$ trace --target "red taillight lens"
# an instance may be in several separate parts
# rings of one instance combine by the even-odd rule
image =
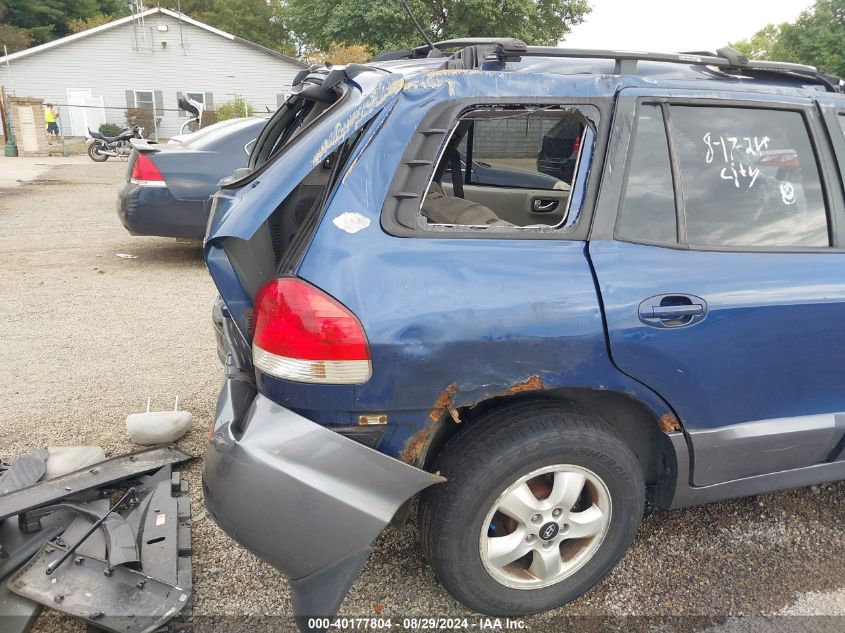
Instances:
[[[355,315],[339,302],[319,289],[298,278],[288,277],[270,281],[259,292],[255,300],[253,354],[255,365],[264,372],[283,378],[307,382],[340,383],[364,383],[370,376],[370,350],[363,328]]]
[[[793,152],[789,153],[773,154],[761,157],[758,162],[762,165],[773,165],[785,167],[800,167],[800,160],[797,154]]]
[[[581,141],[581,137],[579,136],[574,139],[572,154],[577,154],[580,150]]]
[[[160,181],[164,182],[164,177],[151,159],[144,154],[139,154],[136,159],[131,172],[131,179],[137,181],[145,182]]]

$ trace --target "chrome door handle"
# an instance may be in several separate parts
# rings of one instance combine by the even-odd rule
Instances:
[[[656,306],[651,306],[651,314],[644,313],[645,311],[641,311],[640,314],[643,318],[652,318],[665,319],[701,315],[703,312],[703,305],[699,304],[692,304],[690,305]]]
[[[677,328],[695,324],[704,319],[707,312],[707,303],[698,296],[683,294],[665,294],[651,297],[640,303],[638,307],[638,316],[640,321],[648,326],[660,328]]]
[[[532,203],[532,208],[533,212],[548,212],[552,211],[557,208],[558,204],[558,200],[552,199],[551,200],[545,199],[534,199]]]

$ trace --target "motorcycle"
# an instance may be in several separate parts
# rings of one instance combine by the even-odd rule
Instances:
[[[104,162],[110,157],[128,158],[132,148],[130,139],[143,139],[143,129],[137,126],[131,129],[127,128],[115,137],[108,137],[96,132],[88,131],[88,154],[91,159],[96,162]]]

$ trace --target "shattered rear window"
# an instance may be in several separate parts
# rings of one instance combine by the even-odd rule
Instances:
[[[294,88],[299,90],[287,99],[263,128],[251,153],[249,164],[250,172],[244,180],[248,179],[278,157],[287,146],[307,128],[342,101],[347,92],[346,84],[342,83],[325,90],[321,87],[324,73],[315,71]]]

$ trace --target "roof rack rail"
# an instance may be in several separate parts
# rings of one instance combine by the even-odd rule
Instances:
[[[786,73],[792,73],[801,76],[809,76],[828,84],[835,92],[845,92],[845,81],[837,75],[823,72],[812,66],[779,61],[749,60],[743,56],[744,63],[739,67],[764,72],[771,72],[779,74]],[[709,52],[685,52],[681,54],[694,55],[707,55],[714,56],[720,54],[727,57],[724,53],[736,50],[729,47],[719,49],[717,53]]]
[[[715,67],[724,72],[742,74],[762,78],[774,76],[786,76],[794,79],[809,80],[822,85],[834,92],[843,92],[845,83],[838,77],[820,72],[813,66],[786,62],[749,60],[739,52],[729,47],[720,48],[714,53],[707,52],[677,53],[661,53],[592,49],[570,49],[566,48],[529,46],[523,56],[533,56],[577,58],[612,59],[616,62],[614,74],[636,74],[638,61],[651,61]]]
[[[646,61],[707,66],[716,68],[729,74],[741,74],[766,78],[780,75],[799,80],[809,80],[822,85],[833,92],[845,92],[845,81],[836,76],[821,72],[812,66],[786,62],[749,60],[737,50],[729,47],[720,48],[716,52],[700,51],[673,53],[662,53],[605,49],[588,49],[545,46],[529,46],[521,40],[514,38],[469,37],[436,42],[434,45],[438,55],[445,49],[460,49],[445,57],[451,57],[451,64],[460,65],[466,68],[477,68],[492,55],[503,61],[512,60],[521,56],[596,59],[615,60],[614,74],[636,74],[638,61]],[[431,56],[432,52],[426,44],[409,51],[394,52],[391,58],[422,58]]]
[[[724,70],[763,70],[773,72],[788,72],[815,76],[819,73],[815,67],[784,62],[751,61],[737,51],[728,47],[719,49],[716,53],[706,52],[678,53],[654,53],[650,52],[592,49],[578,49],[528,46],[524,56],[539,56],[577,58],[616,59],[618,70],[623,74],[635,73],[638,61],[651,61],[692,65],[701,65],[717,67]]]
[[[534,57],[550,57],[596,59],[608,59],[616,61],[615,74],[636,74],[638,61],[649,61],[686,64],[719,66],[727,63],[726,59],[718,56],[678,53],[654,53],[650,52],[598,49],[567,48],[539,46],[529,46],[523,55]]]
[[[725,58],[729,63],[729,67],[736,68],[746,68],[764,70],[781,70],[787,72],[810,73],[819,73],[816,67],[809,65],[778,61],[750,60],[735,49],[728,47],[723,47],[714,52],[709,51],[677,53],[681,55],[704,56],[718,57]]]

